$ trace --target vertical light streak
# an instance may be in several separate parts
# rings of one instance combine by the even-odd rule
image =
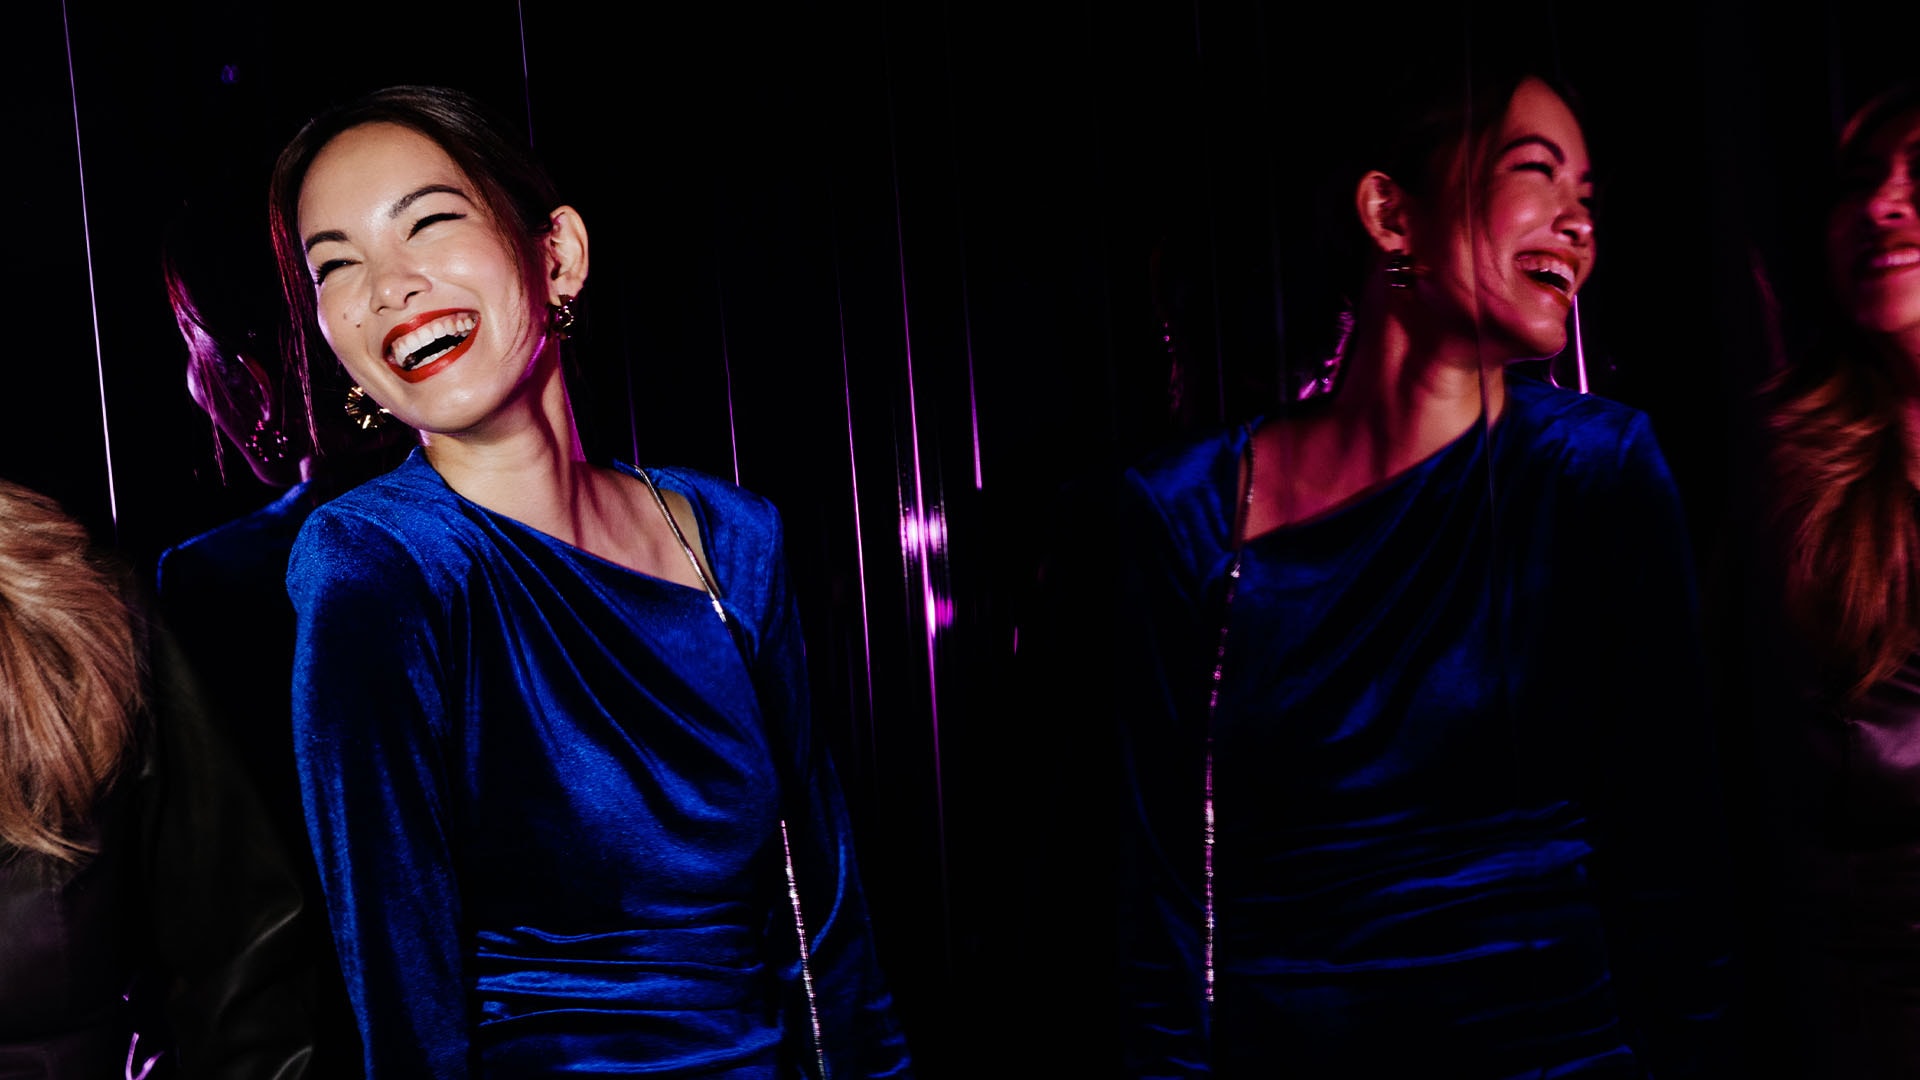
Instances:
[[[516,13],[518,20],[519,37],[523,80],[523,98],[526,115],[526,129],[529,148],[534,145],[534,128],[528,57],[528,52],[523,0],[516,0]]]
[[[853,418],[851,406],[851,389],[844,314],[844,298],[839,265],[836,221],[834,227],[834,268],[845,408],[858,582],[858,591],[861,617],[868,740],[877,760],[877,744],[875,740],[870,622],[864,559],[864,544]]]
[[[900,285],[902,330],[906,372],[914,498],[913,516],[919,517],[927,504],[917,410],[917,398],[904,245],[904,229],[900,190],[897,131],[890,64],[885,67],[890,168],[896,232],[896,254]],[[929,554],[923,540],[917,552],[923,609],[925,654],[928,680],[928,703],[931,728],[936,827],[943,922],[951,923],[951,902],[948,892],[950,874],[946,843],[945,806],[936,649],[937,617]],[[952,963],[952,936],[950,931],[942,935],[950,968]]]
[[[932,724],[936,798],[939,805],[944,859],[944,802],[936,653],[937,621],[926,528],[915,529],[913,553],[918,565],[922,598],[930,716]],[[904,236],[896,162],[893,182],[896,220],[897,259],[901,293],[903,342],[906,367],[913,494],[912,520],[919,521],[923,516],[927,501],[917,415],[917,398],[904,252]]]
[[[943,27],[946,32],[947,83],[949,112],[950,155],[955,171],[955,207],[957,248],[962,290],[963,338],[966,356],[974,483],[976,491],[983,489],[983,476],[978,404],[976,388],[974,355],[971,334],[970,293],[967,270],[964,205],[960,194],[957,105],[953,82],[952,43],[950,4],[943,4]]]
[[[97,291],[92,253],[89,209],[87,196],[80,120],[70,26],[66,2],[62,0],[61,6],[74,126],[77,169],[80,189],[84,244],[86,257],[91,317],[96,359],[96,373],[100,394],[102,432],[107,478],[110,516],[117,543],[119,535],[118,528],[117,492],[109,427],[103,351],[100,333]]]
[[[1577,376],[1577,390],[1582,395],[1590,393],[1587,367],[1584,357],[1583,339],[1581,329],[1579,300],[1577,294],[1572,299],[1572,328]]]
[[[718,265],[719,259],[718,241],[716,238],[716,291],[718,299],[722,356],[734,484],[741,485],[740,457],[738,448],[733,385],[731,371],[724,296],[724,287]]]

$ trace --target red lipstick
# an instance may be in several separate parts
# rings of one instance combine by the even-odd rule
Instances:
[[[476,339],[479,328],[479,316],[472,312],[475,322],[474,328],[457,344],[428,363],[412,369],[405,369],[397,363],[391,352],[393,345],[399,338],[439,319],[471,313],[466,309],[442,309],[419,314],[393,327],[385,336],[382,343],[382,357],[402,380],[411,383],[418,383],[436,374],[457,360],[469,349]]]

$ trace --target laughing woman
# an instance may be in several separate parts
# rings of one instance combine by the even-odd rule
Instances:
[[[1365,262],[1335,390],[1280,415],[1175,451],[1128,474],[1141,651],[1125,664],[1131,815],[1125,978],[1128,1076],[1711,1077],[1716,1021],[1726,992],[1710,874],[1720,860],[1689,561],[1676,492],[1644,415],[1508,372],[1508,363],[1552,356],[1567,345],[1569,308],[1597,256],[1585,133],[1564,97],[1539,78],[1485,78],[1448,96],[1444,80],[1400,98],[1405,114],[1364,129],[1371,142],[1342,181]]]
[[[437,88],[391,88],[316,118],[282,152],[271,187],[274,236],[287,293],[373,404],[418,431],[421,446],[403,466],[315,511],[298,540],[287,580],[300,623],[293,703],[303,799],[371,1078],[632,1074],[743,1077],[907,1075],[907,1055],[877,970],[837,782],[810,728],[800,626],[785,574],[778,515],[764,499],[691,471],[589,463],[578,439],[559,356],[588,268],[587,231],[524,148],[463,95]]]
[[[1779,903],[1766,939],[1770,953],[1782,954],[1777,992],[1761,996],[1769,1067],[1780,1075],[1878,1080],[1920,1073],[1920,711],[1920,91],[1911,86],[1884,93],[1853,115],[1839,141],[1837,183],[1826,217],[1827,277],[1831,293],[1818,350],[1796,357],[1770,387],[1772,509],[1776,528],[1754,590],[1769,613],[1747,678],[1750,710],[1767,739],[1765,810],[1780,814],[1769,890]]]

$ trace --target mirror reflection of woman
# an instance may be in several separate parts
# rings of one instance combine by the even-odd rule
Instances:
[[[1454,78],[1409,87],[1387,119],[1358,132],[1367,145],[1344,182],[1365,256],[1335,390],[1277,416],[1170,452],[1128,474],[1142,652],[1126,656],[1132,831],[1124,962],[1128,1075],[1710,1076],[1725,987],[1712,876],[1721,859],[1688,550],[1676,491],[1644,415],[1508,372],[1508,363],[1552,356],[1566,346],[1569,310],[1597,257],[1591,169],[1583,129],[1564,96],[1543,79],[1478,75],[1470,88]]]
[[[288,294],[369,399],[419,434],[420,448],[403,466],[315,511],[298,540],[288,581],[301,628],[294,684],[296,742],[308,818],[371,1076],[702,1075],[906,1076],[907,1055],[878,974],[837,784],[810,727],[802,642],[773,506],[731,485],[685,470],[589,462],[576,431],[560,354],[588,275],[587,229],[522,147],[462,94],[429,88],[392,88],[313,120],[281,155],[272,188],[275,238]]]
[[[1920,94],[1910,87],[1883,94],[1848,122],[1839,143],[1837,185],[1826,222],[1827,271],[1834,306],[1820,346],[1797,356],[1770,388],[1775,568],[1761,578],[1765,606],[1784,611],[1783,629],[1753,666],[1755,716],[1778,719],[1767,804],[1787,807],[1779,873],[1784,918],[1766,944],[1792,943],[1779,987],[1781,1025],[1765,1032],[1766,1045],[1805,1056],[1775,1058],[1797,1076],[1910,1077],[1920,1065],[1920,845],[1920,532],[1920,143]]]

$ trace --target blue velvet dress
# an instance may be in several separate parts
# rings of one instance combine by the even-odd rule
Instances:
[[[402,467],[316,510],[298,538],[287,580],[300,625],[294,684],[296,748],[308,820],[371,1077],[605,1075],[784,1077],[814,1058],[784,877],[780,820],[789,821],[829,1065],[836,1077],[906,1076],[910,1066],[878,972],[837,782],[810,731],[802,636],[786,581],[779,518],[769,502],[689,471],[655,470],[656,483],[689,499],[731,626],[718,619],[705,593],[616,566],[458,496],[417,452]]]
[[[1414,468],[1330,513],[1250,540],[1235,601],[1223,604],[1244,431],[1191,445],[1128,474],[1138,652],[1124,658],[1131,815],[1123,974],[1129,1076],[1299,1076],[1617,1077],[1714,1075],[1728,978],[1718,890],[1724,853],[1684,525],[1668,471],[1642,414],[1512,376],[1505,411],[1489,433],[1480,424]],[[1215,730],[1217,989],[1213,1011],[1202,1008],[1203,766],[1208,694],[1223,615],[1228,630]]]

